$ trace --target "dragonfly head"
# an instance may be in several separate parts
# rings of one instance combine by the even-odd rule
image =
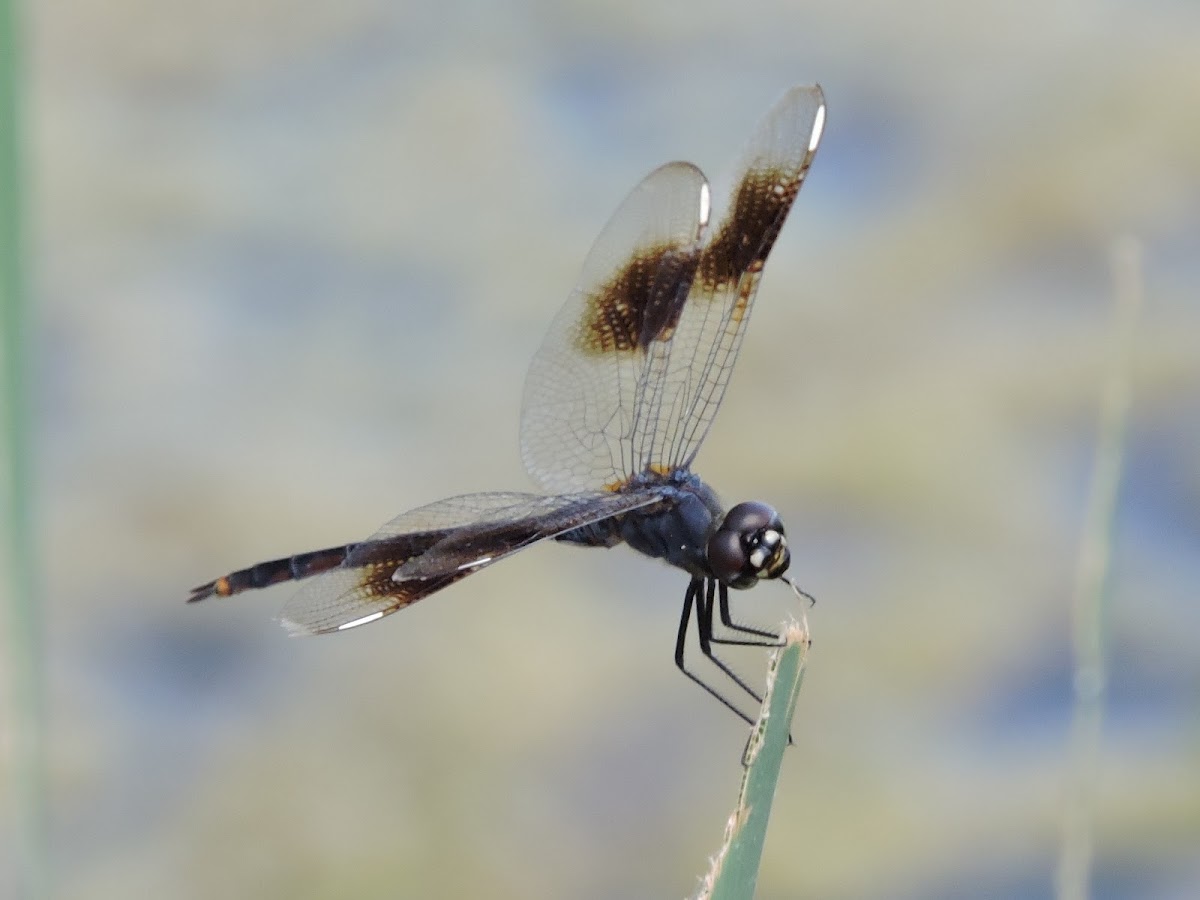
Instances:
[[[730,509],[720,526],[709,539],[707,546],[707,556],[710,568],[717,579],[728,586],[739,589],[750,588],[761,579],[779,578],[789,568],[790,556],[782,523],[774,508],[760,502],[742,502]]]

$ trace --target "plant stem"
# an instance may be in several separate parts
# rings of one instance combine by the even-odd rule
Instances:
[[[4,511],[3,579],[8,638],[5,655],[11,692],[8,708],[10,717],[11,789],[15,826],[13,855],[15,896],[36,899],[47,895],[43,680],[40,655],[41,633],[36,584],[31,494],[30,416],[28,402],[28,325],[24,294],[21,179],[20,38],[16,0],[0,0],[0,402],[3,418],[0,437],[5,452],[0,483],[0,502]]]
[[[713,859],[699,896],[703,900],[747,900],[754,896],[767,826],[785,749],[788,745],[792,720],[803,676],[807,650],[810,642],[806,625],[791,623],[783,630],[784,645],[772,655],[769,665],[767,687],[760,716],[751,734],[743,760],[745,768],[737,804],[727,823],[722,847]]]
[[[1074,705],[1056,886],[1058,900],[1086,900],[1090,893],[1090,875],[1093,852],[1092,818],[1106,686],[1105,637],[1114,524],[1131,393],[1129,370],[1133,335],[1142,302],[1140,244],[1128,236],[1114,243],[1112,260],[1115,294],[1113,345],[1101,398],[1099,435],[1078,564],[1072,616],[1074,656]]]

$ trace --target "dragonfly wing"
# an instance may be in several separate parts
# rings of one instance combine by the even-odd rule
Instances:
[[[345,630],[383,618],[499,560],[544,539],[658,501],[658,496],[648,491],[640,494],[603,492],[552,496],[512,492],[496,492],[456,496],[405,513],[383,526],[376,534],[353,547],[339,567],[314,577],[285,605],[280,619],[292,633],[309,634]]]
[[[392,579],[395,572],[406,563],[421,556],[456,530],[469,526],[506,508],[529,502],[539,495],[514,492],[489,492],[453,497],[407,511],[386,524],[368,539],[353,546],[340,566],[309,580],[285,606],[281,614],[282,624],[295,634],[315,634],[347,629],[382,618],[470,574],[465,570],[454,575],[401,583]]]
[[[529,473],[544,489],[557,492],[617,487],[644,471],[664,472],[690,465],[719,407],[742,340],[765,262],[811,164],[824,123],[824,100],[819,86],[792,88],[773,108],[754,133],[737,167],[720,216],[710,228],[710,190],[700,170],[686,162],[669,163],[648,175],[618,208],[589,253],[578,285],[554,321],[527,375],[522,418],[522,454]]]
[[[638,408],[652,351],[670,337],[699,261],[699,243],[709,212],[708,184],[699,169],[689,163],[675,162],[656,169],[638,184],[615,212],[591,248],[576,287],[552,323],[531,364],[525,386],[521,422],[521,449],[526,468],[538,485],[553,493],[593,490],[624,482],[636,469],[631,440],[636,422],[645,417]]]
[[[825,117],[824,96],[817,85],[791,88],[758,125],[734,170],[729,189],[706,235],[699,266],[677,326],[661,376],[648,380],[633,433],[635,451],[644,466],[665,469],[690,466],[718,410],[736,361],[766,261],[812,163],[823,129]]]
[[[408,561],[395,573],[394,578],[401,581],[448,577],[474,571],[533,544],[661,501],[661,495],[653,489],[637,491],[610,492],[606,491],[540,496],[501,511],[501,515],[453,531],[427,552]]]

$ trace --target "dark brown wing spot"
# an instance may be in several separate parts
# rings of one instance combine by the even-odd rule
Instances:
[[[373,598],[386,597],[397,593],[399,585],[392,577],[399,565],[394,562],[365,566],[360,570],[359,590],[363,595]]]
[[[720,228],[709,243],[700,262],[699,276],[705,286],[717,292],[730,283],[737,282],[757,264],[755,271],[760,271],[775,241],[800,187],[801,179],[796,171],[775,169],[749,170],[739,185],[729,211]],[[739,296],[739,303],[744,309],[746,301]]]
[[[397,581],[392,577],[401,565],[393,561],[366,566],[362,569],[357,590],[358,595],[365,600],[375,601],[388,599],[392,601],[391,610],[401,609],[461,579],[471,573],[467,571],[434,577]]]
[[[669,340],[673,334],[698,264],[699,254],[695,249],[668,245],[662,245],[641,250],[607,281],[588,295],[577,343],[578,349],[588,356],[644,351],[652,342]]]
[[[349,560],[350,565],[360,567],[359,591],[362,596],[377,599],[390,597],[396,601],[397,608],[405,606],[436,589],[419,580],[397,582],[393,576],[406,562],[424,552],[446,536],[447,531],[431,531],[399,536],[395,538],[363,543],[356,547]]]
[[[737,297],[731,313],[732,322],[740,323],[746,314],[750,303],[756,292],[758,284],[761,279],[763,260],[755,260],[751,264],[745,275],[739,283]]]

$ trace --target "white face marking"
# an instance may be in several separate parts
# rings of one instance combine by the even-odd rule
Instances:
[[[766,554],[766,550],[760,546],[752,551],[749,555],[748,560],[751,566],[755,569],[761,569],[765,562]]]
[[[345,630],[374,621],[383,617],[385,612],[378,611],[340,625],[337,629],[339,631]]]
[[[705,224],[708,222],[711,210],[711,199],[709,187],[707,183],[702,183],[700,194],[700,223]]]
[[[821,138],[825,122],[826,108],[823,103],[818,109],[808,147],[808,152],[814,152]]]

